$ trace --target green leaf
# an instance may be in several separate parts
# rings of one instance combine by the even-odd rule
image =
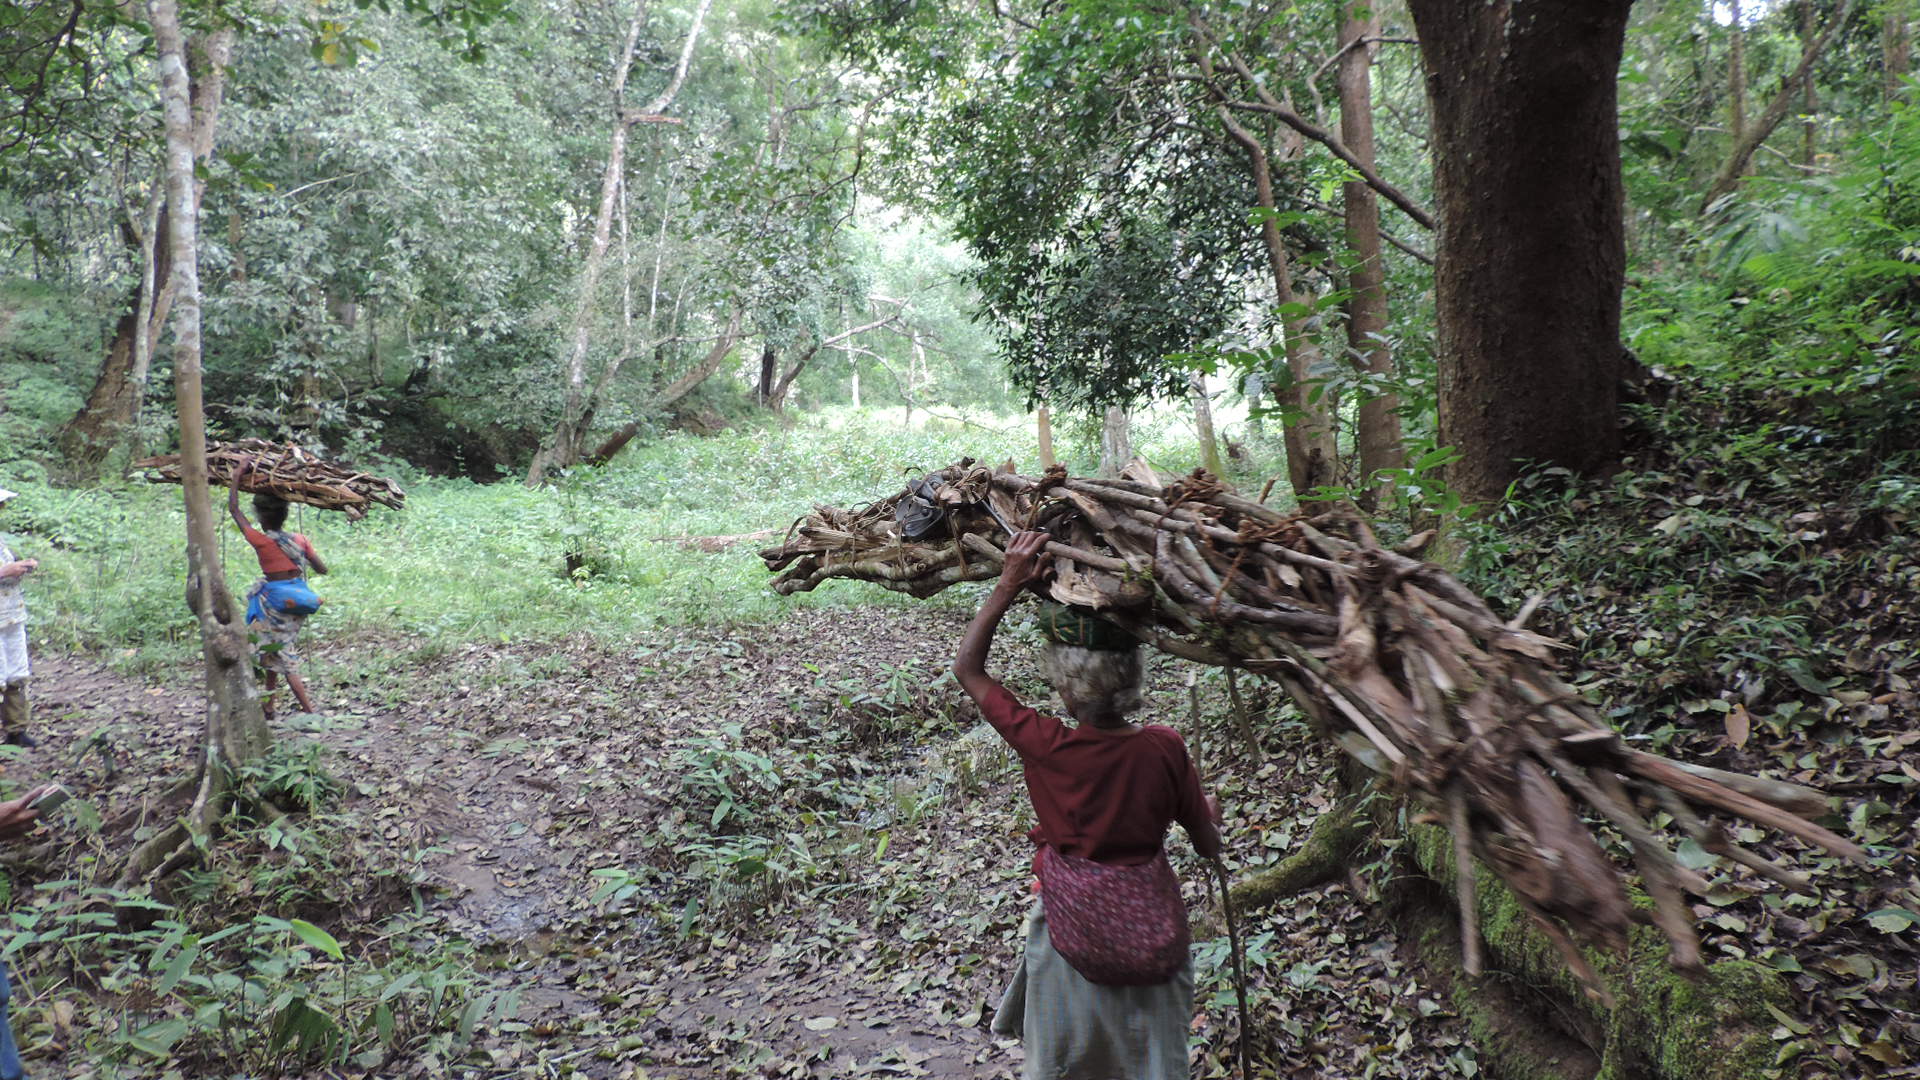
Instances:
[[[1920,924],[1920,914],[1908,909],[1888,906],[1865,915],[1866,921],[1877,930],[1883,933],[1900,933]]]
[[[1718,857],[1707,851],[1693,839],[1689,838],[1681,841],[1676,850],[1676,861],[1688,870],[1699,870],[1713,865]]]
[[[172,991],[187,974],[200,952],[200,948],[197,939],[188,939],[187,944],[168,966],[161,979],[155,986],[154,991],[156,995],[164,995]]]
[[[156,1058],[164,1059],[168,1057],[174,1044],[187,1033],[189,1025],[185,1017],[176,1017],[149,1025],[126,1039],[127,1043],[140,1051]]]
[[[1785,661],[1781,666],[1793,681],[1804,690],[1815,695],[1824,696],[1830,693],[1831,685],[1813,675],[1806,659],[1795,658]]]
[[[463,1045],[470,1043],[474,1032],[499,994],[495,991],[475,998],[469,1001],[461,1015],[458,1026],[457,1042]]]
[[[1794,1035],[1806,1035],[1812,1030],[1807,1024],[1791,1016],[1770,1003],[1763,1003],[1767,1011],[1785,1028]]]
[[[290,928],[301,940],[337,960],[344,960],[343,950],[337,940],[327,932],[311,923],[300,919],[291,919]]]

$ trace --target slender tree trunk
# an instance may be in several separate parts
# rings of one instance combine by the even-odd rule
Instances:
[[[625,114],[624,91],[648,8],[645,0],[640,0],[633,14],[613,72],[611,111],[613,120],[607,160],[603,172],[593,232],[582,271],[580,285],[569,333],[570,347],[567,365],[567,389],[561,418],[548,444],[535,455],[525,482],[531,487],[542,483],[549,468],[565,467],[577,459],[587,396],[587,361],[591,338],[590,327],[600,271],[610,240],[616,201],[624,174],[625,149],[631,125]]]
[[[1042,404],[1037,410],[1036,419],[1040,466],[1043,473],[1057,464],[1054,446],[1050,409]]]
[[[1802,77],[1802,111],[1804,116],[1801,164],[1810,167],[1814,164],[1816,153],[1817,124],[1815,116],[1819,105],[1810,68]],[[1800,39],[1804,50],[1816,35],[1816,23],[1811,0],[1800,0]]]
[[[205,422],[202,393],[200,291],[197,269],[198,200],[195,190],[195,118],[190,96],[185,50],[175,0],[150,0],[148,9],[156,47],[166,134],[169,257],[178,286],[174,308],[174,376],[181,441],[181,470],[187,522],[188,602],[201,627],[208,709],[199,789],[183,828],[167,830],[131,855],[122,880],[131,883],[144,877],[190,834],[205,836],[222,815],[233,784],[233,767],[261,756],[272,743],[252,677],[242,611],[226,587],[221,565],[207,475]],[[223,69],[228,57],[224,49],[210,51],[209,62]]]
[[[164,165],[151,186],[140,219],[123,222],[123,232],[141,267],[141,279],[129,298],[129,310],[119,320],[96,380],[82,409],[62,428],[57,440],[69,473],[75,479],[94,479],[114,446],[136,442],[147,389],[153,340],[169,315],[175,285],[169,277],[170,247]],[[224,80],[234,38],[234,30],[222,27],[192,41],[187,48],[191,127],[190,145],[196,164],[204,164],[210,157],[224,96]],[[196,212],[205,187],[204,179],[196,177],[193,184]]]
[[[1884,78],[1884,93],[1887,101],[1891,101],[1899,94],[1912,67],[1912,39],[1907,13],[1898,5],[1890,5],[1883,16],[1882,39]]]
[[[1728,72],[1729,116],[1728,127],[1735,146],[1743,139],[1746,121],[1746,69],[1741,0],[1728,0],[1730,14]]]
[[[762,404],[771,411],[778,412],[783,410],[785,401],[793,383],[820,350],[834,346],[850,338],[896,321],[902,313],[896,312],[859,326],[843,330],[830,337],[817,341],[801,351],[770,388],[766,389],[766,380],[771,376],[775,366],[771,362],[770,354],[762,354]]]
[[[607,164],[604,170],[593,236],[587,253],[571,329],[566,392],[562,416],[548,444],[535,455],[525,482],[531,487],[542,483],[548,469],[570,466],[579,460],[593,404],[588,393],[587,361],[591,338],[591,320],[600,271],[609,245],[616,200],[624,179],[624,160],[629,131],[634,123],[653,120],[672,102],[684,80],[691,55],[712,0],[700,0],[671,81],[663,92],[644,109],[631,113],[625,106],[624,92],[640,32],[646,21],[647,3],[642,0],[634,13],[615,69],[612,88],[613,124]]]
[[[1204,375],[1198,372],[1189,374],[1189,392],[1194,412],[1196,430],[1201,452],[1202,466],[1216,477],[1224,478],[1226,474],[1218,446],[1211,407],[1211,400]]]
[[[757,401],[762,407],[771,408],[773,387],[778,375],[777,359],[778,353],[774,346],[769,342],[764,344],[760,360],[760,369],[756,392]]]
[[[1129,434],[1129,423],[1127,411],[1121,406],[1110,406],[1105,410],[1100,439],[1100,455],[1097,471],[1099,477],[1117,478],[1133,457]]]
[[[1268,212],[1262,218],[1261,233],[1275,287],[1276,303],[1280,308],[1284,345],[1290,377],[1286,386],[1273,396],[1299,419],[1286,423],[1284,433],[1290,482],[1297,496],[1334,480],[1337,475],[1338,453],[1332,414],[1335,404],[1332,394],[1322,394],[1318,402],[1309,402],[1308,385],[1321,361],[1318,345],[1311,337],[1306,320],[1294,313],[1299,306],[1281,231],[1272,216],[1278,209],[1273,190],[1269,157],[1262,139],[1239,123],[1224,104],[1216,110],[1228,134],[1246,153],[1254,180],[1258,206]],[[1196,32],[1203,42],[1195,56],[1206,79],[1214,79],[1214,69],[1207,50],[1211,40],[1197,23]]]
[[[661,415],[717,372],[726,362],[739,338],[744,316],[743,309],[736,308],[732,313],[727,326],[702,360],[693,368],[666,386],[649,402],[648,415]],[[592,465],[604,465],[621,451],[642,429],[642,422],[636,420],[624,425],[605,440],[585,460]]]
[[[1394,366],[1387,338],[1388,314],[1378,199],[1370,185],[1351,180],[1343,185],[1345,239],[1355,261],[1349,273],[1349,317],[1347,325],[1349,355],[1356,367],[1378,378],[1390,377]],[[1379,23],[1369,0],[1355,0],[1342,10],[1339,38],[1342,55],[1338,75],[1342,142],[1371,169],[1375,154],[1370,77],[1373,52],[1364,39],[1377,34]],[[1375,502],[1379,494],[1372,479],[1376,472],[1402,464],[1398,399],[1391,394],[1369,393],[1359,402],[1356,444],[1364,502]]]
[[[1433,129],[1434,178],[1439,220],[1436,277],[1439,439],[1463,454],[1447,477],[1454,490],[1471,502],[1497,502],[1526,460],[1586,471],[1611,461],[1619,454],[1620,308],[1625,266],[1616,89],[1629,0],[1599,0],[1544,5],[1507,0],[1463,5],[1455,0],[1409,0],[1423,58]]]
[[[1700,204],[1700,212],[1704,214],[1723,196],[1735,191],[1754,154],[1785,118],[1791,109],[1802,80],[1808,78],[1812,66],[1839,30],[1850,18],[1855,0],[1844,0],[1833,18],[1804,48],[1802,57],[1794,72],[1784,80],[1781,88],[1758,118],[1748,125],[1719,169]]]

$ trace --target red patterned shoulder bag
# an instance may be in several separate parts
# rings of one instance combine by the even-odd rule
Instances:
[[[1036,862],[1045,917],[1052,946],[1077,971],[1094,984],[1120,986],[1154,985],[1170,979],[1189,960],[1188,918],[1177,880],[1163,849],[1147,862],[1136,865],[1107,864],[1059,852],[1049,844],[1042,844]]]

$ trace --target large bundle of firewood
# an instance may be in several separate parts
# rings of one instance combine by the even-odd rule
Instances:
[[[332,462],[290,443],[280,444],[256,438],[207,446],[209,483],[230,486],[241,463],[250,459],[254,468],[241,487],[248,494],[266,493],[321,509],[343,511],[351,521],[363,518],[372,503],[399,510],[404,507],[405,493],[395,482]],[[158,483],[181,483],[179,454],[170,454],[135,461],[131,468],[145,471],[147,480]]]
[[[1803,877],[1731,842],[1714,815],[1742,817],[1850,858],[1862,856],[1855,845],[1808,820],[1829,809],[1823,794],[1797,785],[1684,764],[1629,747],[1554,669],[1559,643],[1524,628],[1533,604],[1506,621],[1441,567],[1417,557],[1425,536],[1386,548],[1352,507],[1286,515],[1228,490],[1202,471],[1166,486],[1139,464],[1122,479],[1074,478],[1055,468],[1037,480],[967,461],[928,476],[927,482],[855,511],[819,507],[762,556],[784,595],[846,577],[925,597],[957,582],[997,577],[1010,529],[1045,528],[1055,573],[1044,588],[1055,601],[1096,612],[1156,649],[1201,662],[1237,666],[1273,679],[1340,744],[1425,802],[1451,830],[1460,867],[1477,858],[1505,882],[1590,988],[1600,986],[1572,939],[1619,949],[1631,921],[1651,919],[1667,937],[1676,969],[1700,969],[1699,943],[1685,893],[1705,894],[1705,880],[1677,862],[1668,844],[1673,832],[1788,889],[1810,890]],[[1472,873],[1457,875],[1468,970],[1480,966]],[[1629,849],[1653,908],[1646,913],[1629,902],[1625,872],[1604,852],[1609,841]]]

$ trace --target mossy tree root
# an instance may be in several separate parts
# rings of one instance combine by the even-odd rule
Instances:
[[[1624,955],[1589,951],[1585,954],[1617,1005],[1609,1010],[1595,1001],[1569,972],[1558,950],[1531,922],[1517,898],[1489,872],[1476,865],[1477,907],[1488,959],[1486,979],[1463,983],[1470,1018],[1478,1006],[1499,1007],[1499,991],[1489,988],[1496,980],[1532,988],[1542,1010],[1561,1014],[1563,1032],[1586,1043],[1600,1061],[1594,1080],[1762,1080],[1771,1074],[1776,1047],[1770,1035],[1776,1023],[1767,1007],[1788,1008],[1792,1002],[1777,972],[1751,961],[1723,960],[1707,964],[1702,974],[1692,979],[1672,971],[1660,931],[1645,925],[1633,926]],[[1418,872],[1449,896],[1457,895],[1453,846],[1445,829],[1416,825],[1407,846]],[[1497,1072],[1518,1077],[1564,1076],[1511,1061]],[[1651,900],[1636,894],[1634,903],[1650,909]],[[1497,1038],[1488,1049],[1499,1051]]]
[[[1348,866],[1348,857],[1369,837],[1370,823],[1357,811],[1353,800],[1343,800],[1315,820],[1306,839],[1296,851],[1278,863],[1232,886],[1229,897],[1236,910],[1246,915],[1260,911],[1298,893],[1341,877]]]

